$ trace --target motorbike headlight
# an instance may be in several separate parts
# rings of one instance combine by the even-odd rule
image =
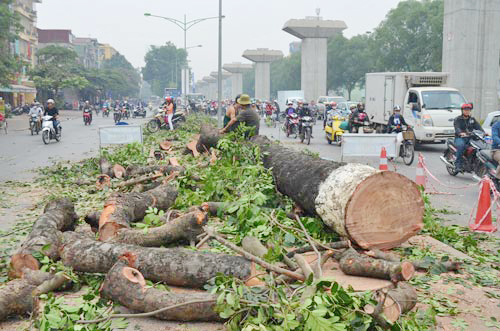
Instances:
[[[422,125],[425,126],[431,127],[433,126],[433,122],[431,116],[427,114],[425,115],[423,115],[422,120]]]

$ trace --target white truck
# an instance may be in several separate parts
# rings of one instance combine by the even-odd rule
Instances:
[[[407,123],[412,126],[416,141],[420,143],[444,143],[446,139],[454,136],[453,120],[461,114],[461,105],[466,102],[464,96],[456,89],[446,86],[449,74],[440,72],[387,72],[383,73],[366,73],[366,112],[376,126],[377,132],[383,132],[393,111],[395,105],[401,106],[403,115]]]
[[[304,91],[300,90],[287,90],[285,91],[277,91],[277,99],[280,110],[282,113],[287,107],[287,102],[290,101],[296,104],[298,100],[304,101]]]

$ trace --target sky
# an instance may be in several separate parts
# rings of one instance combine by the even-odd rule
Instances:
[[[181,48],[184,46],[184,33],[180,28],[167,20],[151,17],[145,17],[144,13],[184,20],[185,13],[188,21],[201,18],[218,16],[218,0],[44,0],[36,6],[38,17],[38,27],[42,29],[70,29],[75,36],[97,38],[100,43],[109,43],[129,60],[135,68],[144,66],[144,57],[151,45],[162,45],[169,41]],[[287,20],[316,15],[316,8],[320,8],[320,15],[323,19],[342,20],[349,26],[344,32],[345,37],[349,37],[371,31],[384,19],[389,10],[396,7],[401,0],[223,0],[222,63],[238,62],[251,63],[240,56],[247,49],[265,48],[281,50],[285,55],[289,55],[289,43],[299,39],[281,30]],[[188,56],[196,81],[213,72],[217,71],[218,59],[218,19],[212,19],[198,23],[187,31],[187,46],[203,45],[202,47],[189,49]]]

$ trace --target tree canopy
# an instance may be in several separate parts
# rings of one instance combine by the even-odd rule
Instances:
[[[0,86],[6,86],[10,85],[10,81],[15,77],[15,74],[19,72],[22,65],[21,59],[17,56],[13,55],[10,48],[10,43],[14,42],[21,27],[19,22],[19,18],[18,14],[10,9],[13,0],[2,0],[0,3],[0,78]]]
[[[145,66],[142,70],[144,80],[151,84],[151,88],[154,94],[161,96],[163,95],[164,88],[171,87],[180,88],[181,84],[181,69],[187,62],[187,55],[184,49],[178,49],[173,43],[169,42],[163,46],[151,46],[145,57]]]

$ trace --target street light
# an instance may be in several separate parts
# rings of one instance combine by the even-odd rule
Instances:
[[[203,45],[196,45],[194,46],[190,46],[185,49],[187,50],[193,48],[203,47]]]
[[[187,48],[186,44],[187,36],[187,31],[193,26],[203,21],[211,19],[219,19],[220,21],[220,16],[213,17],[209,17],[196,19],[189,21],[186,20],[186,15],[184,15],[184,20],[182,21],[173,18],[156,15],[149,13],[144,13],[144,16],[149,17],[155,17],[164,19],[176,25],[184,31],[184,49],[187,57]],[[186,95],[188,91],[188,86],[186,86],[187,79],[186,70],[184,70],[184,74],[183,76],[184,80],[183,89]]]

